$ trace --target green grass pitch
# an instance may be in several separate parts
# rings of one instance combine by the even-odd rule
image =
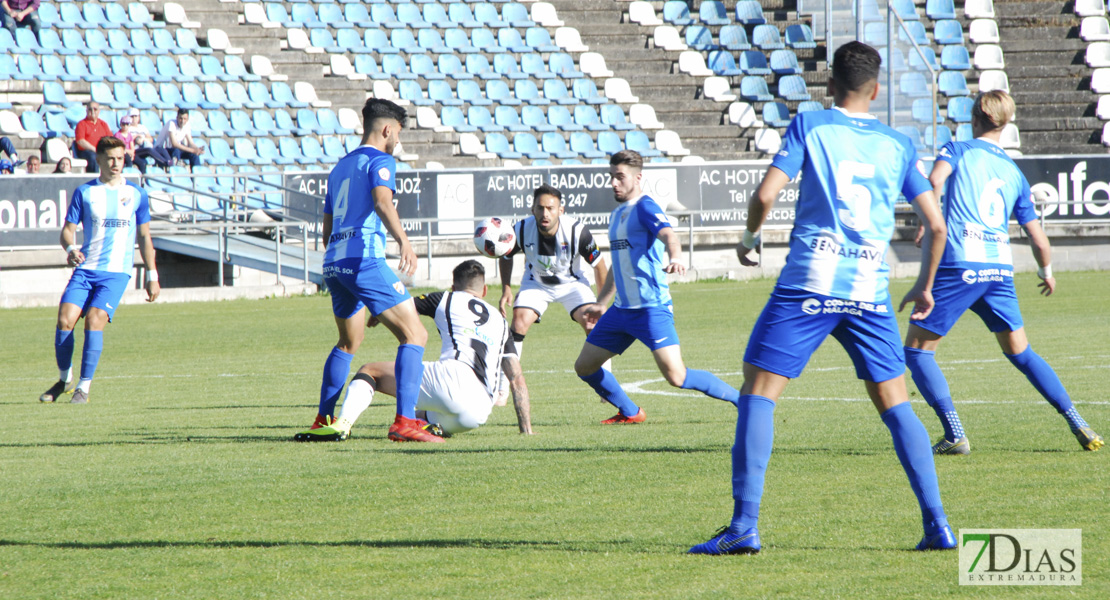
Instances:
[[[535,437],[519,436],[511,408],[497,408],[487,426],[439,445],[395,444],[385,440],[394,400],[379,395],[346,443],[305,445],[289,441],[313,420],[323,360],[336,339],[327,297],[124,306],[107,335],[89,406],[41,405],[35,399],[54,380],[54,308],[0,310],[0,599],[146,599],[455,597],[462,598],[832,598],[1097,597],[1110,591],[1108,452],[1082,453],[1064,422],[1001,355],[990,333],[971,315],[962,320],[938,353],[973,445],[973,455],[937,459],[943,498],[954,528],[1083,528],[1085,585],[1079,589],[958,587],[956,553],[911,553],[921,533],[918,509],[884,427],[840,348],[829,339],[780,401],[760,524],[765,551],[755,557],[692,557],[683,552],[708,538],[731,515],[730,456],[736,413],[728,404],[666,386],[642,345],[615,359],[615,372],[649,416],[643,426],[603,427],[597,423],[612,414],[571,371],[583,334],[556,306],[530,332],[523,361],[532,397]],[[1031,275],[1016,279],[1032,345],[1055,367],[1086,419],[1103,435],[1110,434],[1105,365],[1110,357],[1109,277],[1104,273],[1061,273],[1056,297],[1040,298]],[[677,324],[687,365],[712,371],[736,387],[746,338],[771,289],[772,281],[702,283],[674,286]],[[383,329],[370,330],[355,363],[393,359],[396,344]],[[935,438],[940,425],[909,383],[915,409]],[[440,340],[427,320],[430,358],[438,354]],[[899,300],[910,282],[896,281],[893,292]]]

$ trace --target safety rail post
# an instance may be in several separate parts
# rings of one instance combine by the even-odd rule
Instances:
[[[223,224],[217,224],[217,245],[218,283],[218,287],[224,287],[224,246],[226,241],[223,234]]]
[[[308,247],[307,245],[308,231],[307,224],[301,228],[302,234],[302,247],[303,269],[303,282],[308,285],[309,281]]]
[[[427,264],[427,277],[429,281],[431,281],[433,272],[432,267],[432,235],[431,233],[432,225],[431,221],[424,224],[426,227],[426,244],[427,252],[426,250]]]
[[[280,285],[281,281],[282,269],[281,236],[284,226],[276,223],[274,228],[275,236],[275,251],[276,273],[276,284]]]

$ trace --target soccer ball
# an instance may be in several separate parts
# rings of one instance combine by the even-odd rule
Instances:
[[[496,217],[492,217],[481,221],[475,231],[474,238],[474,244],[479,253],[487,257],[496,258],[503,256],[511,250],[515,243],[515,233],[508,221]]]

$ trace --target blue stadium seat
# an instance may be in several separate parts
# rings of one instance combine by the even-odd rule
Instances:
[[[923,47],[929,46],[929,41],[923,24],[919,21],[909,21],[905,23],[905,30],[900,26],[895,26],[900,41],[908,44],[911,40]],[[907,51],[912,55],[912,48],[907,48]]]
[[[625,131],[635,129],[635,125],[627,120],[623,108],[616,104],[608,104],[601,107],[601,117],[602,123],[609,126],[609,128],[620,131]]]
[[[292,135],[300,136],[309,134],[310,132],[297,126],[292,115],[287,111],[282,109],[274,110],[274,118],[276,126],[281,130],[286,130],[290,131]]]
[[[207,114],[208,120],[208,128],[211,134],[226,137],[238,138],[246,135],[246,131],[234,128],[226,114],[219,111],[212,111]]]
[[[732,51],[741,51],[750,49],[751,47],[746,31],[742,25],[729,25],[721,28],[718,37],[718,42],[721,48]]]
[[[309,131],[315,133],[331,134],[336,132],[323,129],[317,118],[317,114],[313,109],[304,108],[298,110],[296,114],[296,120],[298,127]]]
[[[157,83],[165,83],[173,80],[173,76],[165,75],[160,73],[151,57],[143,55],[144,56],[136,56],[134,62],[134,68],[135,74],[132,79],[134,81],[151,81]]]
[[[512,27],[521,29],[525,29],[533,27],[537,24],[531,20],[529,10],[522,4],[518,2],[508,2],[502,8],[502,20],[508,23]]]
[[[515,133],[513,140],[513,146],[514,150],[530,159],[546,159],[550,158],[550,154],[540,149],[538,141],[533,134],[526,132]]]
[[[932,108],[932,100],[928,98],[920,98],[913,101],[911,109],[912,116],[917,123],[930,123],[930,113],[934,112]],[[937,123],[943,123],[944,119],[940,113],[938,107],[931,119]]]
[[[195,57],[189,56],[182,56],[177,58],[166,56],[165,58],[171,61],[177,61],[182,77],[179,81],[183,82],[208,81],[213,81],[215,78],[204,74],[199,62]]]
[[[535,50],[524,41],[519,31],[511,28],[499,29],[497,36],[498,44],[511,52],[518,53],[531,53]]]
[[[453,128],[457,132],[473,132],[478,130],[477,126],[468,123],[465,114],[461,108],[457,106],[444,106],[440,114],[440,119],[443,125]]]
[[[791,120],[790,111],[786,104],[779,102],[768,102],[763,105],[762,119],[769,126],[777,128],[783,128],[788,126]]]
[[[332,4],[325,3],[319,5],[319,20],[328,27],[336,29],[346,29],[353,28],[353,24],[347,22],[344,16],[343,9],[336,4]]]
[[[929,87],[924,76],[918,72],[908,72],[901,75],[899,82],[899,88],[901,93],[912,97],[919,97],[929,95]]]
[[[506,82],[500,79],[494,79],[487,81],[485,88],[485,96],[496,104],[502,104],[511,106],[520,105],[525,98],[519,96],[515,96],[510,91]],[[531,89],[534,93],[536,88],[534,83],[530,82],[522,82],[531,84]]]
[[[379,54],[396,54],[400,52],[400,49],[392,46],[389,36],[383,31],[379,29],[367,29],[364,33],[364,46],[371,49]]]
[[[69,100],[62,85],[57,82],[44,82],[43,88],[44,100],[44,104],[68,107],[81,104]]]
[[[884,49],[883,54],[884,61],[890,60],[888,64],[884,64],[884,66],[890,69],[895,73],[905,72],[908,68],[906,60],[900,48],[894,47],[889,49],[889,60],[887,55],[887,49]]]
[[[104,10],[100,5],[95,3],[85,2],[82,8],[82,20],[77,26],[87,29],[113,29],[118,27],[118,24],[109,22],[104,12]]]
[[[299,145],[294,138],[281,138],[278,143],[281,155],[285,158],[289,159],[300,165],[312,164],[316,160],[304,156]]]
[[[956,96],[966,96],[971,93],[968,87],[963,73],[959,71],[942,71],[939,76],[938,85],[940,92],[949,97]]]
[[[811,100],[809,101],[804,101],[799,103],[798,107],[796,112],[799,113],[824,110],[824,105],[818,101]]]
[[[578,155],[588,159],[602,158],[607,155],[598,149],[590,135],[584,132],[576,132],[571,134],[570,144],[570,148]]]
[[[267,20],[275,23],[279,23],[286,28],[295,28],[299,25],[291,19],[283,4],[276,2],[266,2],[265,7]]]
[[[322,148],[319,142],[315,137],[308,136],[301,138],[301,143],[302,151],[305,157],[313,160],[318,163],[334,163],[338,161],[324,155]]]
[[[206,81],[210,82],[218,80],[221,81],[231,81],[224,69],[223,60],[212,55],[200,56],[200,64],[202,73],[206,76]]]
[[[55,137],[57,134],[48,130],[42,117],[37,111],[25,111],[20,115],[20,119],[23,129],[31,133],[39,135],[40,137],[47,138]]]
[[[720,0],[703,0],[700,5],[698,18],[701,22],[711,26],[722,26],[730,24],[731,20],[727,10],[724,5]]]
[[[492,100],[485,97],[478,83],[472,80],[459,80],[456,85],[456,95],[465,105],[484,106],[488,106],[493,104]]]
[[[327,53],[331,54],[344,52],[344,49],[338,46],[330,30],[326,29],[313,29],[309,31],[309,41],[312,46],[323,50]]]
[[[285,137],[293,134],[290,130],[279,128],[275,122],[273,117],[268,111],[259,109],[253,111],[252,116],[253,128],[263,133],[259,135],[268,136]]]
[[[49,3],[41,3],[37,12],[43,30],[52,29],[57,27],[60,20],[59,12],[57,7]]]
[[[735,9],[735,20],[740,23],[746,25],[759,25],[767,22],[763,14],[762,7],[757,0],[741,0],[737,2]]]
[[[957,19],[953,0],[927,0],[926,5],[926,13],[932,20],[953,19]]]
[[[955,136],[955,141],[970,141],[973,137],[973,126],[969,123],[962,123],[957,126]]]
[[[958,20],[940,20],[935,23],[934,28],[934,40],[937,44],[944,45],[963,45],[964,39],[962,27]]]
[[[30,55],[20,55],[17,60],[20,75],[20,79],[25,80],[37,79],[41,81],[47,81],[52,80],[44,75],[39,62],[36,58]]]
[[[913,0],[892,0],[892,4],[897,14],[907,21],[912,20],[916,21],[920,18],[916,10]]]
[[[425,96],[424,92],[416,81],[412,80],[403,80],[399,82],[398,91],[401,98],[410,102],[418,106],[430,106],[434,105],[434,101]]]
[[[489,132],[504,131],[505,128],[495,123],[489,109],[483,106],[470,106],[467,110],[466,120],[469,125],[478,129],[484,132]]]
[[[217,83],[211,82],[204,85],[205,96],[209,103],[213,104],[216,106],[206,107],[202,102],[201,108],[241,109],[245,105],[236,99],[229,98],[227,94],[227,89]]]
[[[149,29],[165,28],[166,23],[162,21],[156,21],[143,3],[139,2],[130,2],[128,5],[128,14],[131,21],[142,27]]]
[[[465,79],[471,80],[475,77],[466,71],[458,55],[450,53],[440,55],[437,59],[437,63],[436,67],[438,72],[449,78],[457,80]]]
[[[513,79],[525,79],[529,76],[520,70],[516,56],[511,54],[494,54],[493,70],[504,78]]]
[[[521,122],[519,115],[515,109],[510,106],[504,105],[499,105],[494,108],[494,122],[498,125],[512,132],[527,131],[530,129]]]
[[[738,67],[742,70],[743,74],[763,76],[764,75],[771,75],[772,71],[768,64],[766,56],[762,51],[756,50],[747,50],[740,53],[740,59]]]
[[[397,19],[407,27],[413,29],[422,29],[431,28],[433,24],[424,21],[421,7],[414,3],[403,3],[397,5],[396,10]]]
[[[370,16],[372,21],[388,29],[393,29],[404,28],[405,24],[401,23],[398,19],[393,7],[388,4],[375,3],[370,5]]]
[[[584,129],[581,125],[577,124],[572,117],[570,111],[566,106],[558,105],[553,105],[548,110],[547,119],[550,124],[555,126],[561,131],[565,131],[569,132],[576,131],[580,131]]]
[[[308,103],[297,100],[287,83],[278,81],[271,83],[271,91],[274,102],[278,103],[278,107],[283,107],[292,109],[308,107]]]
[[[159,97],[162,104],[168,104],[175,107],[194,109],[198,107],[189,103],[185,102],[180,89],[175,83],[169,82],[164,82],[159,85]]]
[[[192,30],[185,28],[177,28],[176,35],[177,46],[182,49],[187,53],[198,54],[210,54],[213,52],[210,47],[200,47]]]
[[[258,155],[253,140],[246,138],[239,138],[234,141],[234,149],[237,158],[244,160],[257,165],[268,164],[268,160]]]
[[[429,99],[444,106],[459,106],[463,105],[463,101],[457,98],[454,94],[449,83],[444,80],[434,80],[428,82],[428,93]]]
[[[604,131],[598,133],[597,140],[597,148],[606,156],[614,154],[624,149],[624,145],[619,135],[613,131]]]
[[[56,112],[49,112],[45,114],[46,128],[50,134],[66,136],[71,138],[75,136],[75,129],[67,120],[64,113]]]
[[[84,59],[79,56],[71,55],[66,57],[65,63],[66,71],[71,75],[77,77],[86,82],[101,81],[105,78],[104,74],[98,75],[94,75],[90,72],[89,68]],[[11,56],[3,55],[10,60]]]
[[[104,6],[104,16],[110,25],[109,26],[123,27],[129,29],[135,29],[144,28],[144,25],[135,22],[130,19],[126,10],[121,4],[110,3]]]
[[[254,127],[253,122],[248,114],[241,110],[234,110],[230,112],[229,123],[232,128],[242,132],[247,136],[258,137],[266,135],[266,133]]]
[[[549,80],[544,82],[544,97],[548,100],[555,103],[569,105],[578,104],[580,101],[571,95],[564,82],[560,80]]]
[[[920,47],[921,53],[920,55],[916,49],[909,50],[909,64],[911,68],[921,71],[928,71],[930,67],[934,71],[939,71],[940,67],[937,61],[936,54],[932,47]],[[922,53],[926,59],[922,59]]]
[[[728,76],[739,76],[744,74],[744,71],[737,66],[735,60],[729,51],[719,50],[714,50],[709,53],[707,66],[717,75]]]
[[[644,131],[637,130],[633,130],[626,133],[624,144],[627,149],[634,150],[641,154],[644,157],[655,157],[662,156],[662,152],[651,147],[650,141]]]
[[[109,107],[116,102],[110,85],[102,81],[97,81],[91,83],[90,90],[90,97],[92,101],[96,102],[104,107]],[[44,94],[51,90],[50,84],[44,85]],[[51,104],[51,102],[46,102],[46,104]]]
[[[667,0],[663,6],[663,20],[667,23],[678,26],[691,25],[693,22],[688,6],[684,0]]]
[[[448,14],[450,19],[456,23],[460,27],[471,29],[482,27],[482,24],[476,20],[472,11],[468,4],[460,3],[453,3],[448,6]]]
[[[268,88],[261,82],[256,81],[248,83],[247,88],[247,93],[250,104],[268,108],[274,108],[271,106],[274,102]]]
[[[561,50],[553,41],[550,34],[546,28],[537,26],[533,26],[528,28],[525,32],[525,42],[532,47],[538,52],[560,52]]]
[[[443,29],[457,26],[455,22],[450,18],[443,4],[435,2],[424,4],[423,9],[422,19],[426,22],[431,24],[437,28]]]
[[[479,48],[481,51],[494,54],[506,52],[507,50],[498,44],[495,36],[491,30],[486,28],[479,28],[471,30],[471,44],[475,47]]]
[[[136,83],[136,97],[144,99],[155,108],[165,110],[176,109],[177,106],[161,99],[158,89],[154,83],[149,81]]]
[[[474,9],[474,17],[482,26],[494,29],[509,27],[509,23],[504,21],[498,11],[497,7],[490,3],[483,2],[475,4]]]
[[[63,3],[59,2],[57,7],[59,15],[55,25],[56,27],[64,29],[72,29],[78,27],[84,20],[79,6],[74,3]]]
[[[816,43],[811,29],[806,23],[789,25],[786,29],[785,34],[785,40],[787,45],[795,49],[811,49],[816,47]]]
[[[944,69],[962,71],[971,69],[971,58],[967,49],[962,45],[949,45],[944,47],[941,52],[940,64]]]
[[[268,164],[289,165],[294,164],[295,160],[282,156],[277,147],[271,139],[267,138],[261,138],[257,140],[257,151],[263,165]]]
[[[764,24],[755,26],[752,37],[752,41],[754,45],[764,50],[769,50],[780,49],[785,47],[778,29],[775,25],[769,24]]]
[[[261,81],[261,76],[248,72],[244,62],[238,55],[225,55],[224,62],[225,70],[228,76],[234,77],[233,81],[241,81],[250,82]]]
[[[952,131],[946,126],[942,125],[938,125],[936,129],[936,144],[935,146],[938,150],[948,143],[952,141],[953,137]],[[925,127],[924,143],[927,148],[933,147],[934,135],[932,127]]]
[[[749,101],[768,102],[773,101],[774,97],[770,93],[766,82],[762,76],[745,76],[741,81],[740,96]]]
[[[571,55],[563,52],[550,53],[548,60],[548,68],[551,72],[564,79],[575,79],[585,77],[584,73],[578,70]]]
[[[416,75],[410,72],[408,64],[403,56],[399,55],[386,55],[381,58],[381,67],[383,72],[394,78],[404,80],[412,80],[416,79]]]
[[[137,108],[142,109],[153,108],[154,104],[145,100],[141,100],[129,83],[115,83],[113,86],[113,93],[117,102],[111,108],[120,109]]]
[[[868,44],[878,48],[886,46],[888,39],[888,30],[886,22],[869,22],[864,24],[863,34],[863,41]]]
[[[346,154],[342,139],[335,136],[328,136],[323,138],[323,142],[324,154],[336,162]]]
[[[714,39],[713,34],[706,26],[700,25],[692,25],[686,28],[684,36],[686,44],[695,50],[704,51],[714,50],[719,47]]]
[[[66,47],[59,36],[57,31],[50,29],[42,29],[40,33],[42,53],[45,55],[58,55],[65,56],[77,54],[77,51]]]
[[[920,130],[914,126],[898,126],[896,130],[910,138],[913,142],[915,147],[919,152],[925,149],[922,139]]]
[[[954,122],[959,123],[971,123],[971,113],[974,102],[969,96],[951,98],[948,102],[947,109],[948,118]]]
[[[521,116],[521,120],[523,124],[529,127],[531,131],[542,132],[548,132],[557,130],[557,127],[549,122],[543,107],[531,105],[522,106]],[[517,148],[518,152],[521,149]]]
[[[592,79],[586,78],[574,80],[572,86],[573,97],[579,102],[583,102],[588,104],[599,105],[608,103],[608,99],[604,95],[600,93]]]
[[[200,108],[202,104],[207,102],[204,96],[203,91],[197,83],[189,82],[182,84],[181,89],[182,96],[186,102],[188,102],[199,108]],[[159,128],[162,126],[159,123]]]
[[[445,75],[439,72],[437,66],[430,56],[423,54],[411,55],[409,70],[413,75],[429,80],[441,80],[445,79]],[[422,30],[426,32],[432,30]]]
[[[379,67],[373,56],[366,54],[359,54],[354,57],[353,64],[355,72],[366,75],[372,79],[386,79],[390,76],[383,72]]]
[[[187,55],[191,53],[188,50],[178,45],[177,41],[167,29],[161,29],[152,31],[154,52],[161,54]]]
[[[548,70],[547,64],[542,55],[535,53],[529,53],[521,55],[521,63],[520,68],[521,72],[532,78],[541,79],[549,79],[554,78],[557,76]]]
[[[801,101],[810,100],[811,96],[808,92],[806,84],[803,78],[799,75],[787,75],[780,78],[778,82],[778,92],[780,97],[790,101]]]
[[[352,24],[360,28],[366,29],[376,27],[376,23],[373,22],[365,5],[361,3],[349,3],[344,6],[344,20],[348,23]]]
[[[504,134],[495,132],[485,135],[486,150],[496,154],[503,159],[518,159],[523,157],[523,154],[510,149],[508,141]]]
[[[417,41],[419,46],[427,52],[438,54],[443,54],[453,52],[445,43],[438,30],[434,29],[421,29],[418,33]]]
[[[471,45],[469,34],[465,30],[456,27],[444,30],[444,42],[446,46],[456,53],[463,54],[472,54],[481,51],[475,46]]]
[[[465,60],[465,64],[467,72],[475,76],[486,80],[495,79],[499,79],[499,75],[491,67],[487,58],[481,54],[468,54]]]
[[[122,55],[120,54],[135,55],[145,53],[147,49],[143,48],[138,48],[133,45],[132,41],[125,30],[114,29],[107,31],[107,36],[109,47],[112,51],[112,55]],[[145,32],[134,32],[145,34]]]
[[[773,72],[780,75],[800,74],[804,71],[799,64],[796,56],[792,50],[788,49],[772,50],[770,63],[770,67]]]
[[[89,55],[106,55],[108,56],[121,54],[123,52],[109,47],[108,41],[103,32],[96,30],[85,30],[85,47],[82,51],[82,54]]]
[[[574,107],[574,121],[580,128],[592,131],[601,131],[610,129],[607,125],[601,122],[597,110],[592,106],[580,104]]]
[[[41,64],[42,71],[47,81],[53,80],[71,82],[80,80],[80,76],[72,75],[67,72],[60,56],[43,56]]]
[[[578,153],[568,148],[567,143],[562,134],[554,132],[548,132],[541,135],[541,146],[543,151],[559,159],[566,159],[578,157]]]

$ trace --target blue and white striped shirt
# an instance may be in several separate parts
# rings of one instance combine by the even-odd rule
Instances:
[[[369,259],[385,259],[386,229],[376,212],[372,190],[381,185],[395,192],[395,182],[396,160],[391,156],[371,146],[361,146],[342,158],[329,174],[323,213],[332,215],[332,231],[328,241],[323,264],[327,265],[345,259]]]
[[[82,224],[84,237],[81,249],[86,259],[76,268],[117,273],[130,273],[132,269],[137,227],[150,221],[149,199],[147,193],[139,186],[129,181],[117,186],[110,186],[97,179],[79,186],[72,195],[66,218],[67,223]]]
[[[641,308],[670,305],[671,301],[663,259],[665,245],[657,238],[659,231],[672,225],[656,201],[642,194],[639,198],[622,203],[610,215],[609,235],[612,269],[616,292],[614,306],[621,308]]]

